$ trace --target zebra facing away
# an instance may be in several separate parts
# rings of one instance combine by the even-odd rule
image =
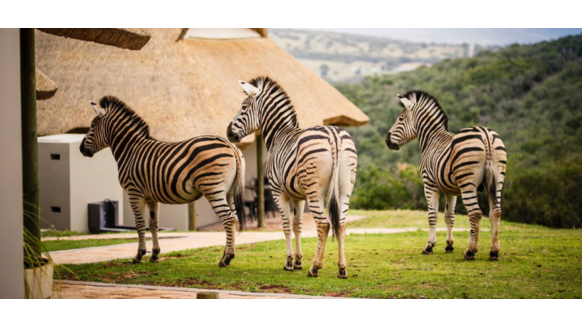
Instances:
[[[91,123],[91,128],[81,143],[80,150],[84,156],[91,157],[97,152],[105,148],[110,147],[118,166],[120,184],[127,193],[131,207],[134,213],[139,242],[137,254],[133,259],[133,263],[139,263],[146,253],[145,232],[145,217],[149,216],[149,227],[152,235],[153,247],[150,262],[157,262],[160,251],[158,240],[159,213],[157,204],[183,204],[192,202],[204,196],[208,199],[215,213],[219,216],[227,234],[226,247],[218,266],[228,266],[235,255],[235,230],[238,223],[241,230],[244,226],[245,220],[243,204],[245,162],[241,152],[236,146],[219,136],[202,136],[179,142],[171,143],[155,140],[150,137],[148,124],[123,102],[113,96],[106,96],[100,100],[99,105],[90,102],[97,114]],[[146,204],[149,209],[149,213],[145,211]]]
[[[436,241],[436,226],[440,192],[446,195],[445,220],[447,227],[447,241],[446,252],[453,252],[453,239],[454,211],[458,194],[461,195],[463,203],[467,210],[471,227],[469,245],[464,254],[465,260],[473,260],[478,250],[479,229],[482,212],[478,204],[477,191],[485,188],[488,192],[490,210],[489,214],[492,230],[492,244],[489,260],[498,260],[500,248],[499,241],[499,228],[501,217],[501,194],[504,183],[507,157],[504,145],[497,133],[485,127],[475,127],[463,129],[456,134],[448,132],[447,117],[435,98],[422,91],[411,91],[402,96],[398,95],[404,109],[386,136],[385,142],[389,149],[395,150],[418,137],[422,155],[419,169],[424,183],[425,195],[428,205],[429,236],[427,244],[423,250],[423,254],[432,254]]]
[[[330,215],[331,226],[338,241],[339,259],[339,267],[338,278],[347,278],[347,266],[344,253],[345,223],[350,198],[356,178],[357,154],[353,141],[348,133],[334,126],[318,126],[303,130],[299,128],[295,110],[288,96],[281,86],[268,77],[258,77],[247,83],[239,81],[248,96],[242,103],[241,109],[227,128],[227,134],[230,141],[238,142],[244,137],[258,130],[262,131],[268,152],[268,158],[266,166],[266,175],[272,188],[274,199],[282,215],[282,224],[286,240],[287,256],[284,270],[302,269],[301,232],[304,206],[307,199],[317,227],[318,245],[314,261],[308,273],[308,277],[318,277],[318,270],[322,267],[326,241],[329,235],[330,225],[325,214],[324,202],[327,196],[327,205]],[[290,205],[291,200],[294,205],[293,231],[295,235],[296,249],[295,256],[293,252],[290,218],[291,214]]]

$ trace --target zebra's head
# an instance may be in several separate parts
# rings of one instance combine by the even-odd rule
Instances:
[[[107,139],[104,132],[105,128],[104,119],[106,115],[106,110],[99,105],[91,101],[91,105],[96,112],[97,116],[92,120],[90,129],[82,141],[80,147],[80,152],[86,157],[93,157],[94,154],[103,149],[109,146]]]
[[[385,141],[388,148],[392,150],[399,150],[400,147],[413,140],[417,137],[417,133],[415,125],[415,119],[413,114],[412,116],[412,111],[414,108],[416,100],[414,93],[408,93],[404,96],[397,95],[403,108],[401,113],[387,134]]]
[[[227,131],[227,137],[232,142],[238,143],[246,136],[260,129],[260,110],[259,101],[262,89],[250,83],[247,83],[239,80],[239,83],[247,95],[247,98],[242,103],[241,108],[238,113],[228,126]]]

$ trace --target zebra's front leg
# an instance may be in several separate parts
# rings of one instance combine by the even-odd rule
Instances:
[[[291,227],[290,220],[290,206],[289,199],[283,195],[279,194],[274,195],[274,200],[281,214],[282,220],[282,224],[285,237],[286,241],[286,260],[284,266],[284,270],[289,271],[294,271],[294,264]]]
[[[149,214],[149,225],[153,243],[152,254],[149,261],[157,264],[161,250],[159,244],[158,236],[159,220],[159,202],[148,202]]]
[[[437,190],[433,190],[425,184],[425,195],[428,205],[428,215],[429,231],[429,235],[427,244],[423,250],[421,254],[428,255],[433,254],[433,249],[436,244],[437,240],[436,235],[436,227],[438,215],[439,199],[439,193]]]
[[[445,215],[445,220],[447,227],[447,239],[446,241],[447,245],[445,249],[446,253],[452,253],[454,250],[453,243],[454,245],[453,234],[453,230],[455,219],[455,205],[456,207],[457,196],[453,195],[446,195],[446,203],[444,217]]]
[[[142,257],[146,254],[145,231],[146,230],[144,217],[145,203],[144,198],[138,196],[130,195],[129,200],[130,205],[133,211],[135,219],[135,224],[139,239],[139,244],[137,253],[135,257],[133,258],[132,263],[141,263]]]
[[[303,256],[301,248],[302,219],[305,203],[305,201],[294,201],[294,211],[293,228],[295,239],[296,248],[295,253],[295,262],[293,263],[294,269],[302,269],[303,265],[302,264],[302,258]]]

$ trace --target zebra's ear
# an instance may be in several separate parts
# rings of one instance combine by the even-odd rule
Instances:
[[[262,90],[258,88],[253,85],[239,80],[239,83],[246,93],[251,96],[258,96],[261,92]]]
[[[101,107],[92,101],[90,103],[93,108],[95,111],[97,115],[101,117],[105,115],[105,110]]]
[[[402,97],[398,96],[401,98],[399,99],[404,106],[407,110],[410,110],[412,106],[412,102],[407,98],[406,97]]]

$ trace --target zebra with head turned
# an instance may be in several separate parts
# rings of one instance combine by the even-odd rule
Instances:
[[[318,270],[322,267],[326,241],[330,230],[330,224],[326,216],[324,203],[326,199],[333,231],[338,240],[339,258],[339,278],[347,278],[347,266],[344,253],[345,221],[356,176],[357,154],[353,141],[347,132],[332,126],[318,126],[304,130],[299,128],[295,110],[287,94],[278,83],[267,77],[258,77],[247,83],[239,81],[247,95],[239,112],[228,126],[227,134],[230,141],[238,142],[244,137],[256,131],[261,131],[269,153],[266,168],[266,175],[272,188],[274,199],[281,213],[287,249],[287,256],[284,270],[302,269],[301,232],[304,206],[307,199],[317,227],[318,245],[314,261],[308,273],[309,277],[318,277]],[[290,219],[290,204],[291,200],[294,205],[293,231],[296,239],[296,252],[294,257],[293,252]]]
[[[81,153],[87,157],[91,157],[97,152],[105,148],[110,147],[118,166],[120,184],[127,193],[134,214],[139,240],[138,251],[132,262],[138,264],[146,253],[145,234],[145,217],[149,216],[149,227],[152,235],[153,247],[150,262],[157,262],[160,251],[158,240],[158,204],[183,204],[192,202],[203,196],[207,198],[216,214],[221,220],[227,234],[226,247],[219,266],[228,266],[235,255],[235,230],[238,223],[241,230],[244,226],[245,218],[243,203],[245,162],[241,152],[236,146],[219,136],[202,136],[179,142],[171,143],[155,140],[150,137],[148,124],[123,102],[111,95],[100,99],[99,105],[90,102],[97,114],[80,146]],[[149,209],[149,214],[145,210],[146,204]]]
[[[498,260],[500,248],[498,235],[501,216],[501,194],[504,182],[507,156],[503,142],[497,133],[485,127],[475,127],[463,129],[455,134],[448,131],[448,118],[434,97],[422,91],[411,91],[402,96],[398,95],[400,102],[404,109],[386,136],[385,142],[389,149],[395,150],[418,137],[422,153],[420,171],[424,183],[425,195],[428,205],[429,236],[427,244],[423,250],[423,254],[432,254],[436,241],[436,226],[440,193],[446,194],[445,218],[447,229],[447,241],[446,252],[453,252],[453,239],[454,211],[458,194],[461,196],[469,215],[471,228],[469,245],[464,254],[465,260],[473,260],[478,248],[479,229],[482,212],[478,203],[477,191],[485,188],[488,192],[490,212],[489,216],[492,228],[492,245],[489,260]]]

